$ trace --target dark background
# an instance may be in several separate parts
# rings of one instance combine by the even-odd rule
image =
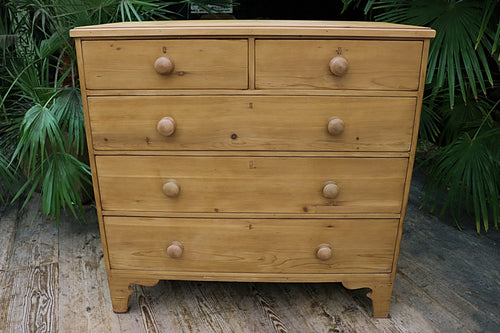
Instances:
[[[275,0],[234,0],[233,16],[237,19],[263,19],[316,20],[346,20],[351,21],[355,20],[360,21],[366,20],[363,12],[363,8],[356,9],[352,6],[342,14],[343,4],[342,0],[319,0],[297,1]],[[188,17],[191,19],[201,18],[199,14],[191,14],[187,15],[187,8],[183,8],[180,13],[184,17]],[[231,18],[224,15],[220,15],[220,18]]]

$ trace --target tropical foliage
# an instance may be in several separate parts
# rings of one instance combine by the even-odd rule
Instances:
[[[76,56],[73,42],[69,37],[69,31],[72,27],[123,21],[135,21],[178,18],[189,11],[185,8],[194,3],[207,10],[211,4],[227,6],[227,0],[185,0],[166,2],[155,0],[91,0],[87,1],[73,0],[13,0],[1,2],[0,11],[0,48],[1,58],[0,81],[0,198],[3,205],[24,195],[26,203],[35,190],[40,192],[44,214],[55,217],[58,224],[60,211],[67,207],[77,216],[83,216],[82,199],[90,182],[90,169],[85,161],[86,151],[82,105],[76,63]]]
[[[426,167],[429,181],[423,204],[431,203],[431,211],[440,206],[440,213],[449,212],[457,222],[464,210],[474,215],[477,231],[488,230],[491,222],[497,229],[500,218],[500,117],[499,109],[500,93],[499,77],[500,54],[498,45],[500,40],[500,3],[496,0],[379,0],[343,0],[345,9],[350,5],[362,9],[368,18],[382,21],[433,27],[436,31],[436,38],[431,41],[426,81],[427,89],[423,107],[420,131],[420,147],[427,152],[421,165]]]

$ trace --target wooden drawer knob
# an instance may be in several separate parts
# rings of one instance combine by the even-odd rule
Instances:
[[[337,117],[333,117],[329,119],[327,127],[328,131],[331,135],[339,135],[343,133],[344,131],[344,121],[341,119]]]
[[[329,67],[332,74],[339,77],[343,76],[347,73],[349,66],[348,62],[345,58],[340,56],[335,56],[337,57],[332,58],[329,63]]]
[[[330,181],[326,183],[323,188],[323,196],[328,199],[335,199],[338,195],[340,191],[340,189],[338,185],[334,182],[332,181]]]
[[[166,75],[172,73],[174,66],[173,62],[167,57],[163,56],[158,58],[157,58],[154,64],[154,68],[157,73],[162,75]]]
[[[162,135],[167,137],[172,135],[175,132],[176,128],[176,124],[174,119],[170,117],[164,117],[158,122],[157,127],[157,131]]]
[[[168,197],[174,198],[179,196],[180,192],[180,186],[176,180],[168,180],[163,186],[163,193]]]
[[[316,252],[316,257],[321,260],[324,261],[331,259],[333,254],[331,246],[328,244],[321,244],[317,247]]]
[[[173,241],[169,247],[168,245],[167,251],[167,255],[172,258],[177,258],[181,257],[183,253],[184,247],[181,243],[177,241]]]

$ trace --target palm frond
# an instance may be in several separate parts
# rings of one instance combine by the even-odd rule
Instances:
[[[344,5],[342,11],[343,14],[347,9],[348,7],[352,5],[353,6],[356,8],[361,6],[363,2],[366,2],[363,10],[365,15],[368,13],[375,2],[377,0],[342,0],[342,1]]]
[[[43,213],[56,219],[56,227],[59,223],[60,211],[68,207],[75,217],[84,217],[83,208],[80,191],[85,191],[84,183],[89,183],[90,170],[88,166],[69,154],[61,152],[57,152],[50,155],[34,170],[29,178],[17,193],[13,200],[17,200],[24,191],[28,189],[28,195],[22,206],[24,208],[32,194],[37,188],[41,187],[42,207]]]
[[[52,55],[66,44],[69,37],[69,33],[68,29],[63,31],[57,31],[52,34],[49,38],[45,39],[40,42],[39,54],[40,58],[46,58]]]
[[[54,114],[53,108],[38,104],[35,104],[27,111],[21,125],[19,141],[12,159],[17,159],[19,165],[26,169],[29,174],[35,170],[39,164],[44,164],[44,160],[50,156],[52,152],[61,151],[65,150],[63,134],[60,129],[56,118]]]
[[[439,150],[435,153],[436,161],[432,167],[426,194],[423,201],[423,206],[431,200],[431,194],[435,190],[438,194],[433,199],[432,211],[441,201],[441,196],[445,193],[441,214],[448,210],[456,218],[464,209],[469,212],[473,210],[475,218],[477,233],[483,228],[488,232],[489,220],[493,221],[494,227],[498,228],[500,200],[500,155],[496,152],[492,152],[495,148],[491,146],[491,140],[496,138],[497,142],[500,134],[500,128],[486,130],[473,139],[468,133],[464,133],[455,141]],[[450,208],[453,203],[454,208]]]
[[[0,149],[0,201],[2,207],[8,202],[8,198],[14,190],[14,185],[18,179],[15,170],[9,162],[9,158],[6,155],[4,151]]]
[[[434,107],[436,112],[438,112],[442,117],[442,123],[440,135],[436,142],[443,146],[455,141],[462,132],[467,132],[472,135],[485,119],[488,123],[489,127],[494,127],[494,121],[491,116],[490,110],[492,105],[487,99],[483,98],[476,100],[469,98],[466,102],[458,101],[453,110],[449,108],[444,100],[447,98],[447,92],[439,95],[440,102],[437,103]],[[466,96],[471,96],[467,92]]]
[[[420,121],[419,134],[419,139],[428,142],[435,142],[439,135],[441,130],[440,129],[441,117],[439,113],[436,109],[434,103],[431,98],[425,98],[422,105],[422,109]]]
[[[77,154],[83,154],[85,141],[85,129],[82,109],[82,105],[80,89],[72,87],[63,89],[59,95],[54,100],[53,108],[54,112],[54,116],[57,121],[62,132],[67,133],[66,151],[69,151],[73,145]]]

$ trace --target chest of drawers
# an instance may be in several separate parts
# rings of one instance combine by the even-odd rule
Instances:
[[[435,35],[432,29],[380,23],[297,21],[174,21],[112,24],[77,28],[70,31],[76,42],[91,167],[102,240],[113,307],[116,312],[127,312],[131,284],[154,285],[161,279],[281,282],[342,282],[346,288],[370,288],[374,317],[388,316],[415,151],[429,41]]]

